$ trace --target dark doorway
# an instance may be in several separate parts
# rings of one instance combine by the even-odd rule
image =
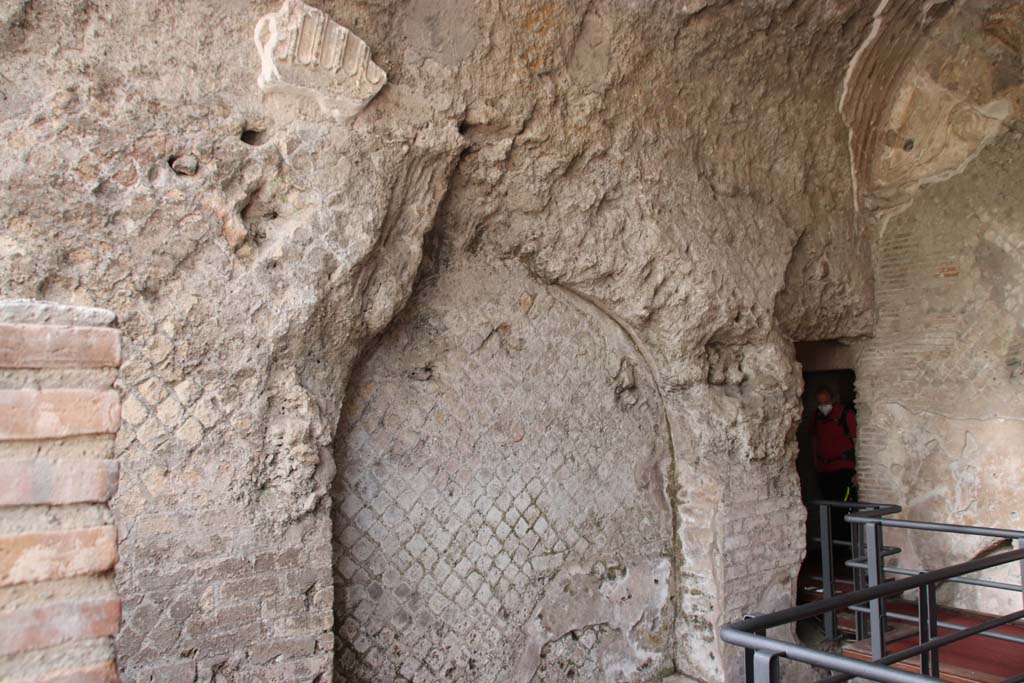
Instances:
[[[797,462],[804,501],[813,500],[820,497],[814,466],[813,421],[816,408],[815,393],[818,388],[824,386],[831,390],[836,401],[854,409],[856,408],[855,374],[849,369],[832,370],[812,371],[804,372],[804,391],[802,395],[803,411],[798,436],[799,453]],[[817,519],[813,520],[815,526],[811,527],[812,520],[808,518],[809,528],[816,528]]]
[[[805,503],[824,497],[819,488],[814,462],[814,424],[817,405],[815,395],[821,387],[827,387],[831,391],[834,401],[854,410],[856,406],[855,374],[851,369],[825,369],[804,371],[803,413],[797,434],[799,451],[797,463]],[[807,554],[799,575],[799,602],[808,602],[821,598],[821,560],[820,547],[816,539],[819,535],[820,523],[818,505],[807,505]],[[836,590],[848,590],[852,588],[852,571],[843,564],[850,556],[847,549],[835,548]],[[817,642],[823,635],[820,627],[806,630],[813,625],[808,624],[799,632],[803,642]],[[842,538],[843,534],[836,519],[842,512],[833,513],[833,525],[837,538]]]

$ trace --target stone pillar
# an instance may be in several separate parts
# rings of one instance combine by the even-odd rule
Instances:
[[[118,536],[107,503],[117,488],[118,466],[113,459],[114,438],[120,424],[120,396],[113,387],[121,361],[120,336],[113,313],[98,309],[25,301],[0,300],[0,682],[13,683],[111,683],[118,681],[112,640],[120,625],[121,604],[113,582]]]

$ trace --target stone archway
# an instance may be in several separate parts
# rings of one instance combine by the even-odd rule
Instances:
[[[671,455],[658,392],[642,358],[621,329],[573,295],[530,279],[518,268],[469,257],[424,280],[409,305],[354,374],[339,430],[345,437],[336,450],[339,472],[333,492],[338,680],[507,680],[527,683],[539,669],[543,680],[644,680],[672,668],[672,517],[668,484]]]

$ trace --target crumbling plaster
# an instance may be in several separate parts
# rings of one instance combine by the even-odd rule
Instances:
[[[427,231],[436,232],[438,253],[549,290],[600,329],[614,330],[636,364],[636,383],[648,382],[650,424],[662,424],[670,518],[672,634],[660,635],[658,657],[698,681],[734,679],[739,661],[715,640],[716,626],[747,611],[766,611],[789,602],[803,549],[802,506],[792,457],[800,378],[789,339],[864,336],[874,323],[868,231],[854,212],[847,128],[836,108],[849,62],[869,31],[874,3],[806,0],[658,3],[587,2],[315,3],[370,47],[389,84],[350,122],[326,115],[317,101],[287,90],[262,97],[256,82],[262,63],[251,36],[261,17],[278,10],[277,2],[70,2],[52,5],[7,0],[1,7],[3,44],[0,287],[4,294],[101,305],[117,311],[125,337],[124,426],[117,444],[124,470],[115,509],[121,528],[120,584],[126,617],[117,645],[123,681],[326,680],[335,656],[333,609],[345,601],[333,591],[330,486],[346,480],[335,472],[336,427],[353,363],[411,297]],[[552,640],[569,628],[612,628],[633,617],[547,621],[526,601],[519,638]],[[572,579],[541,571],[531,577],[537,597]],[[466,309],[487,306],[486,289],[465,284]],[[588,657],[559,640],[554,658]],[[567,669],[549,661],[539,673],[559,681]],[[399,422],[393,436],[415,441],[417,431]],[[605,642],[602,633],[579,633],[582,642]],[[628,681],[647,674],[611,668]]]
[[[981,153],[961,175],[934,187],[923,188],[910,208],[891,220],[878,249],[880,323],[873,338],[859,345],[856,362],[862,431],[860,453],[863,494],[873,500],[899,501],[910,518],[1009,528],[1020,528],[1021,440],[1024,436],[1021,360],[1024,313],[1024,218],[1019,210],[1020,178],[1024,168],[1024,133],[1018,125]],[[910,566],[937,567],[995,550],[990,539],[895,534],[891,540],[904,548],[903,562]],[[999,613],[1019,604],[1018,597],[989,590],[954,590],[950,585],[941,597],[970,608]],[[1007,567],[991,575],[1014,583],[1020,579],[1017,568]]]
[[[857,197],[872,238],[878,323],[871,337],[852,344],[853,367],[856,371],[860,429],[858,452],[862,499],[902,504],[910,518],[999,527],[1019,528],[1021,515],[1015,492],[1020,488],[1021,354],[1022,221],[1019,210],[1024,108],[1024,5],[1003,1],[924,3],[895,0],[879,5],[870,36],[853,61],[844,91],[843,113],[851,127],[850,142]],[[932,568],[995,550],[985,539],[894,533],[890,541],[904,548],[901,565]],[[1017,601],[993,592],[946,586],[941,599],[970,608],[1002,613]],[[1013,569],[1005,568],[992,576],[1016,582]]]

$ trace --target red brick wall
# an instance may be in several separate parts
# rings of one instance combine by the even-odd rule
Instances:
[[[112,581],[119,539],[107,503],[117,488],[118,466],[113,457],[114,437],[120,425],[120,396],[113,387],[121,361],[120,338],[113,315],[103,310],[32,302],[0,300],[0,563],[0,682],[107,683],[118,681],[112,640],[120,625],[121,604]]]

